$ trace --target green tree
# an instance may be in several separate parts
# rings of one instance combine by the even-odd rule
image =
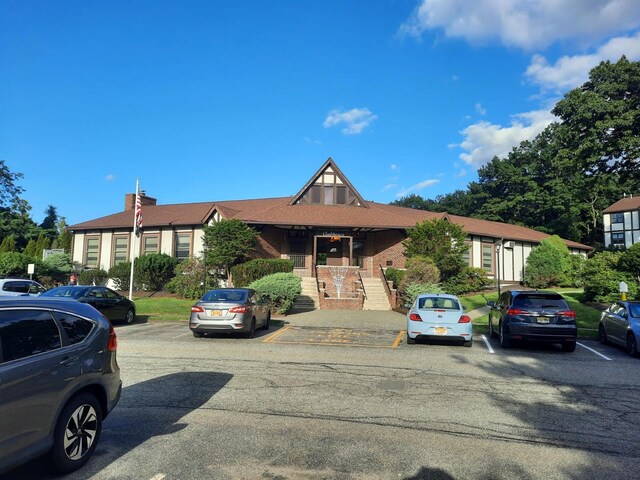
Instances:
[[[21,253],[15,252],[4,252],[0,254],[0,276],[26,276],[28,264],[32,261],[28,257]]]
[[[175,275],[174,270],[178,262],[177,258],[164,254],[153,253],[144,255],[136,259],[134,267],[135,271],[135,283],[145,285],[147,290],[156,291],[161,291],[169,281]]]
[[[524,284],[534,288],[546,288],[550,286],[567,285],[568,281],[568,275],[571,263],[570,258],[571,254],[562,240],[557,236],[552,236],[541,241],[540,245],[534,248],[527,258],[524,279]]]
[[[442,281],[460,272],[464,265],[462,257],[468,247],[465,243],[466,234],[460,226],[443,219],[434,219],[419,223],[414,227],[407,230],[407,238],[403,243],[408,257],[421,256],[431,258],[440,271]]]
[[[66,253],[70,253],[71,247],[72,236],[71,232],[67,228],[67,226],[65,217],[60,217],[57,227],[59,234],[57,238],[57,244],[56,248],[64,249]]]
[[[629,287],[629,298],[635,298],[638,293],[638,285],[630,274],[619,269],[619,264],[622,254],[621,252],[612,252],[607,251],[597,253],[587,261],[583,269],[584,287],[584,300],[588,301],[607,302],[611,302],[620,299],[619,284],[622,280],[627,283]]]
[[[37,253],[36,255],[37,247],[37,243],[34,239],[30,239],[23,251],[22,253],[27,256],[31,258],[37,258]]]
[[[618,265],[620,269],[629,273],[634,276],[638,283],[640,284],[640,243],[636,243],[623,252],[619,260],[619,264]]]
[[[207,264],[225,270],[228,279],[231,267],[248,260],[250,256],[255,250],[258,244],[258,233],[240,220],[232,219],[230,220],[222,220],[204,228],[204,241],[206,249],[206,258]]]
[[[59,220],[56,206],[48,205],[47,209],[44,211],[45,217],[39,227],[44,230],[44,234],[49,238],[49,245],[58,238],[59,234],[58,227]]]
[[[16,250],[16,243],[15,239],[11,234],[3,239],[1,244],[0,245],[0,253],[11,252],[15,252]]]
[[[50,239],[45,233],[41,233],[38,237],[36,244],[35,254],[37,259],[42,259],[43,255],[43,250],[50,248]]]

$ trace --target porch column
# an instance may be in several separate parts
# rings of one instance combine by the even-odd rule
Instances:
[[[314,235],[313,240],[313,250],[311,266],[311,276],[313,277],[317,276],[314,274],[316,273],[315,269],[317,256],[317,237],[318,236]]]

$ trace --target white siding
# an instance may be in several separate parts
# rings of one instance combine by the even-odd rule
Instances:
[[[204,243],[202,239],[204,233],[204,229],[200,228],[195,228],[193,231],[193,239],[192,237],[193,246],[192,248],[193,256],[197,257],[202,255],[202,253],[204,250]]]
[[[479,237],[474,237],[472,245],[473,253],[472,257],[473,267],[478,268],[482,268],[482,264],[481,241]]]
[[[100,248],[99,267],[104,270],[108,271],[111,265],[112,246],[112,242],[113,234],[110,232],[103,232],[101,236]]]
[[[624,213],[624,226],[625,224],[627,229],[631,229],[632,223],[631,224],[632,218],[632,212],[631,211],[625,212]]]
[[[611,244],[611,234],[609,233],[605,233],[604,236],[605,237],[604,242],[605,247],[609,247]]]
[[[632,211],[631,214],[633,228],[636,229],[640,228],[640,213],[637,211]]]
[[[72,261],[82,263],[83,259],[84,244],[85,234],[83,233],[74,234],[72,258]]]
[[[501,271],[502,269],[501,278],[506,281],[514,281],[514,266],[513,262],[514,260],[514,256],[513,249],[507,248],[502,248]]]
[[[610,229],[609,228],[611,223],[611,215],[609,214],[604,214],[603,217],[604,230],[606,231]]]
[[[633,243],[639,243],[640,241],[640,230],[637,230],[633,232]]]
[[[625,232],[625,247],[628,248],[633,244],[633,242],[632,231],[628,230],[626,231]]]
[[[161,232],[161,252],[168,255],[173,256],[174,252],[174,241],[175,243],[174,235],[174,231],[171,229],[163,229]]]
[[[523,269],[524,261],[523,250],[523,246],[521,242],[517,242],[513,250],[514,258],[515,271],[516,279],[520,280],[523,276]]]

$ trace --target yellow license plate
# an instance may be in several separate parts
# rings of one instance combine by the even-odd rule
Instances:
[[[222,316],[222,311],[220,310],[211,310],[210,315],[211,316]]]
[[[436,327],[435,330],[436,334],[440,334],[442,335],[447,333],[447,328],[445,327]]]

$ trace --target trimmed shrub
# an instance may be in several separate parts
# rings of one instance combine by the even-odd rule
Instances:
[[[134,285],[141,285],[146,290],[157,291],[161,291],[165,286],[175,275],[174,270],[179,260],[166,254],[151,253],[140,257],[135,260],[135,267]]]
[[[394,288],[398,288],[401,282],[405,275],[406,270],[396,269],[392,267],[388,267],[385,272],[386,279],[393,282]]]
[[[632,299],[637,297],[638,293],[638,285],[630,274],[626,272],[622,272],[618,270],[618,264],[622,254],[619,252],[601,252],[596,254],[586,262],[583,272],[584,284],[584,299],[587,301],[593,301],[607,303],[615,301],[620,299],[619,284],[622,280],[627,283],[629,288],[628,298]]]
[[[259,279],[271,274],[283,272],[288,273],[293,272],[293,261],[286,259],[277,259],[255,259],[245,263],[237,265],[231,268],[231,273],[234,286],[239,287],[244,287]]]
[[[433,260],[427,257],[419,256],[414,256],[407,260],[407,268],[403,277],[399,284],[398,289],[401,293],[406,291],[408,285],[413,284],[438,284],[440,280],[440,271],[433,261]]]
[[[124,291],[128,290],[130,285],[131,267],[131,262],[122,262],[115,265],[109,269],[108,274],[109,278],[113,281],[114,287],[117,290]],[[134,273],[134,288],[136,285],[135,271]]]
[[[640,243],[635,243],[625,251],[622,254],[619,260],[618,267],[622,270],[629,273],[634,276],[637,281],[640,282]]]
[[[571,255],[567,247],[564,243],[557,235],[542,240],[538,247],[533,248],[527,259],[526,263],[524,279],[524,284],[533,288],[546,288],[550,286],[564,285],[568,285],[568,273],[570,266],[570,259]]]
[[[411,306],[415,300],[418,295],[424,293],[444,293],[441,287],[436,283],[425,282],[425,283],[416,282],[414,283],[410,283],[405,285],[405,287],[401,293],[402,306]]]
[[[443,282],[442,287],[445,292],[455,295],[460,295],[472,292],[477,292],[483,290],[492,283],[483,269],[471,267],[464,267],[460,273]]]
[[[263,277],[251,283],[248,287],[254,289],[264,299],[270,302],[273,311],[280,313],[287,313],[293,306],[296,296],[301,293],[301,279],[293,273],[279,272]]]
[[[586,264],[587,260],[584,256],[577,254],[573,254],[570,256],[569,267],[567,274],[567,285],[560,285],[564,286],[583,287],[584,285],[584,268]]]
[[[0,276],[10,277],[15,276],[21,277],[27,275],[28,264],[33,262],[34,260],[21,253],[8,251],[10,252],[6,252],[0,253]]]
[[[107,272],[101,269],[82,270],[79,275],[78,282],[81,285],[106,285],[108,280],[109,276]]]
[[[201,259],[195,258],[191,258],[181,261],[175,268],[176,275],[166,284],[166,289],[170,292],[174,293],[184,298],[192,299],[196,299],[201,297],[203,293],[203,287],[204,265]],[[218,284],[208,283],[208,288],[215,288]]]

